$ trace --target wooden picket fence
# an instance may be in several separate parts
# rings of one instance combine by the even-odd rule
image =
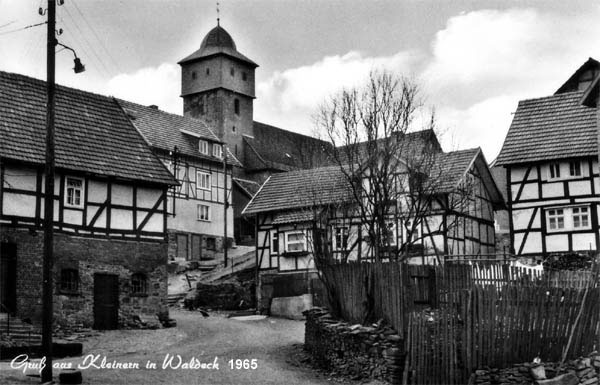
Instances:
[[[600,349],[600,290],[598,270],[581,272],[563,271],[541,271],[494,263],[447,264],[443,266],[418,266],[395,263],[353,263],[325,267],[322,272],[334,286],[342,318],[350,322],[362,323],[383,318],[406,338],[409,363],[407,370],[411,383],[465,383],[473,370],[486,366],[503,367],[516,363],[531,361],[536,355],[547,361],[558,361],[576,324],[568,356],[575,357]],[[425,307],[433,309],[423,313]]]
[[[465,384],[473,370],[487,366],[500,368],[521,362],[529,362],[536,356],[547,362],[559,361],[574,330],[567,358],[575,358],[600,348],[600,288],[591,288],[587,290],[551,288],[540,286],[525,287],[508,284],[500,289],[492,285],[484,286],[477,285],[462,293],[459,304],[446,305],[431,314],[412,313],[409,320],[407,343],[409,357],[408,374],[412,384]]]

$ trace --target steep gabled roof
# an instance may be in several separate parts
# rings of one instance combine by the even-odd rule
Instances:
[[[57,168],[160,184],[177,184],[170,173],[152,152],[113,98],[62,86],[56,87],[55,143],[56,154],[55,163]],[[0,157],[28,163],[45,164],[46,110],[46,82],[25,76],[0,71]]]
[[[165,151],[172,151],[176,145],[179,153],[187,156],[204,159],[221,163],[222,159],[212,156],[212,149],[210,154],[206,155],[199,152],[198,143],[198,139],[203,139],[213,143],[221,144],[222,143],[205,122],[197,119],[169,113],[152,106],[146,106],[123,100],[118,99],[118,102],[135,127],[138,129],[150,146]],[[228,162],[236,165],[240,165],[239,161],[228,150]]]
[[[584,93],[579,91],[558,94],[541,98],[520,101],[501,151],[496,161],[496,165],[501,166],[523,163],[577,157],[596,156],[598,152],[596,113],[595,109],[581,105],[581,100]]]
[[[579,85],[582,76],[586,71],[590,71],[594,78],[600,71],[600,63],[594,59],[590,57],[587,61],[576,70],[569,78],[555,93],[555,95],[561,93],[577,91],[582,91],[582,89],[579,89]]]
[[[257,193],[260,188],[260,184],[254,181],[234,177],[233,179],[233,183],[239,187],[247,196],[251,198]]]
[[[253,123],[254,137],[244,136],[246,152],[244,162],[245,167],[251,171],[266,170],[273,170],[286,171],[327,165],[332,163],[328,160],[328,150],[332,147],[329,143],[316,138],[296,133],[258,122]]]
[[[326,167],[280,173],[271,175],[241,214],[248,215],[269,211],[276,211],[301,208],[331,204],[335,202],[346,202],[350,200],[351,190],[346,178],[338,166]]]
[[[352,191],[347,178],[338,165],[319,168],[286,172],[272,175],[265,183],[243,211],[244,216],[264,212],[274,212],[295,210],[335,203],[351,202],[353,198]],[[437,154],[435,162],[431,168],[431,173],[437,177],[441,177],[439,185],[435,186],[438,193],[448,193],[456,189],[471,167],[477,167],[493,202],[496,207],[504,207],[502,196],[490,173],[480,148],[472,149]]]

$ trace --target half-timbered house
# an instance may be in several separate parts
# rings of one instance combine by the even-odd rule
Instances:
[[[168,113],[160,110],[155,106],[145,106],[119,99],[120,104],[132,123],[140,132],[153,151],[177,178],[179,185],[169,191],[167,208],[169,213],[167,224],[170,258],[176,257],[187,260],[195,260],[214,257],[215,253],[222,250],[225,244],[224,239],[225,202],[227,199],[227,239],[233,240],[233,208],[231,204],[232,176],[232,168],[241,164],[213,132],[203,120]],[[223,161],[227,152],[227,162]],[[227,174],[225,183],[225,169]]]
[[[176,183],[167,169],[151,151],[115,99],[58,85],[56,93],[56,181],[53,193],[54,209],[54,245],[55,319],[103,329],[113,328],[133,314],[154,314],[167,312],[167,245],[166,241],[167,215],[167,190]],[[0,229],[1,257],[0,298],[3,310],[37,321],[41,314],[43,233],[46,102],[46,85],[44,81],[0,71]]]
[[[593,81],[600,72],[600,63],[590,58],[551,96],[520,101],[495,166],[504,167],[506,174],[511,241],[514,252],[518,255],[543,258],[552,253],[558,253],[597,250],[600,244],[599,212],[600,184],[598,169],[598,131],[596,109],[582,105]]]
[[[362,217],[358,214],[349,181],[338,165],[271,175],[245,209],[243,214],[256,216],[256,258],[259,269],[259,301],[261,308],[268,309],[271,298],[306,295],[308,278],[315,272],[315,243],[318,238],[338,261],[368,261],[373,259],[373,249],[368,242]],[[504,207],[502,196],[495,184],[481,150],[472,149],[438,154],[431,172],[439,178],[431,204],[425,215],[417,218],[403,217],[397,214],[403,210],[391,210],[388,222],[390,250],[386,250],[386,255],[401,254],[411,263],[441,263],[448,257],[459,255],[488,258],[495,253],[494,210]],[[401,190],[410,193],[408,185]]]

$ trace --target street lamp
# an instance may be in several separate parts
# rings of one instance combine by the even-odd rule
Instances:
[[[56,44],[61,46],[65,49],[67,49],[71,51],[74,55],[74,67],[73,69],[75,73],[81,73],[85,71],[85,66],[81,63],[81,59],[77,57],[75,50],[57,41],[56,40]]]

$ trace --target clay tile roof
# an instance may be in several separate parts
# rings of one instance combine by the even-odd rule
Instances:
[[[242,214],[254,214],[260,212],[285,210],[323,205],[338,202],[346,202],[350,200],[351,190],[346,178],[338,166],[319,168],[287,172],[271,175],[244,210]]]
[[[319,168],[286,172],[272,175],[263,185],[243,211],[243,215],[251,215],[262,212],[290,212],[317,206],[352,201],[352,192],[347,178],[338,165]],[[493,180],[480,148],[470,149],[437,154],[435,162],[431,168],[431,175],[437,178],[441,178],[439,184],[434,185],[438,193],[447,193],[454,190],[470,168],[477,162],[477,167],[483,178],[492,200],[497,207],[502,207],[504,203],[501,194]],[[287,221],[290,216],[285,216]]]
[[[219,162],[223,161],[219,158],[213,157],[211,148],[210,154],[206,155],[199,152],[198,145],[198,140],[203,139],[211,143],[221,144],[222,143],[205,122],[201,120],[193,118],[169,113],[152,106],[145,106],[119,99],[118,102],[133,124],[140,132],[144,137],[151,147],[166,151],[172,151],[176,145],[179,153],[184,155]],[[228,162],[237,165],[241,165],[237,158],[228,151]]]
[[[432,168],[432,174],[440,178],[439,184],[436,184],[436,189],[440,192],[449,192],[456,188],[459,183],[462,179],[481,150],[478,147],[473,149],[470,149],[441,153],[436,156],[435,164]]]
[[[161,184],[177,184],[170,173],[152,152],[142,137],[113,98],[57,85],[56,96],[55,139],[56,157],[56,168],[71,170]],[[36,164],[45,164],[46,110],[46,81],[0,71],[0,157]]]
[[[596,110],[580,104],[583,92],[569,92],[541,98],[520,101],[508,133],[496,162],[498,166],[556,159],[561,159],[575,157],[596,156],[598,152]]]

